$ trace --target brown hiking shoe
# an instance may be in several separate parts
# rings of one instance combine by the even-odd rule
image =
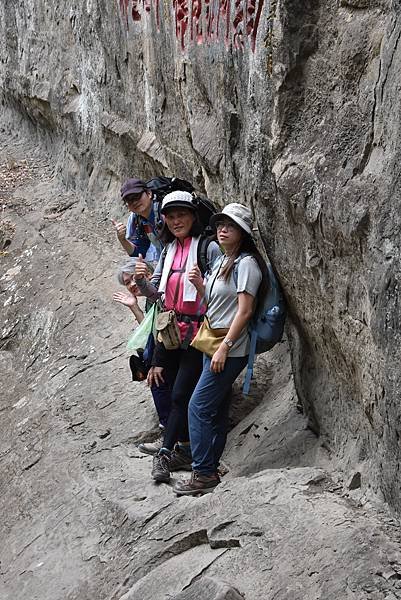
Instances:
[[[169,464],[170,472],[177,471],[181,470],[192,471],[192,456],[184,451],[179,451],[176,445],[176,449],[172,451],[171,455],[169,458]]]
[[[191,495],[204,494],[213,491],[216,486],[220,483],[220,479],[217,473],[212,475],[203,475],[195,471],[194,471],[189,480],[175,482],[174,491],[177,495]]]
[[[151,474],[153,479],[158,482],[169,483],[170,479],[169,458],[167,455],[158,453],[153,458],[153,463],[152,470]]]
[[[139,443],[137,447],[140,451],[141,452],[150,455],[156,455],[162,447],[163,445],[163,435],[162,435],[153,442],[147,442]]]

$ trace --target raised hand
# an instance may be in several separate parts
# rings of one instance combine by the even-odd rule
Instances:
[[[205,288],[204,287],[202,274],[197,264],[194,264],[194,265],[190,270],[188,273],[188,278],[190,282],[194,285],[200,295],[203,296]]]
[[[120,242],[124,241],[126,238],[126,226],[124,223],[115,221],[114,219],[110,219],[116,231],[117,235],[118,238]]]
[[[203,283],[202,275],[200,270],[197,264],[194,264],[190,271],[189,270],[188,277],[189,281],[195,285],[197,281],[198,282]]]
[[[138,301],[135,295],[129,294],[125,292],[115,292],[113,295],[113,300],[131,308],[139,306],[138,305]]]
[[[141,254],[139,254],[135,266],[135,278],[136,280],[140,280],[147,277],[148,275],[148,267]]]

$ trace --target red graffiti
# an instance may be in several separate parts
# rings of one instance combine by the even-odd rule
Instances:
[[[230,28],[230,24],[231,4],[231,0],[223,0],[220,4],[219,16],[220,15],[225,24],[225,35],[224,37],[226,46],[227,48],[229,44]]]
[[[243,50],[247,38],[253,53],[255,49],[258,29],[265,0],[173,0],[173,5],[175,21],[175,35],[183,51],[189,44],[217,43],[222,37],[227,48],[231,45],[237,50]],[[118,0],[121,13],[128,28],[129,26],[129,15],[133,21],[140,21],[143,15],[149,15],[154,10],[158,30],[160,23],[160,0]]]
[[[129,16],[131,16],[132,21],[137,22],[141,21],[143,10],[145,13],[149,13],[152,11],[152,7],[154,6],[156,15],[156,22],[159,29],[159,0],[119,0],[119,7],[127,28],[129,27]]]
[[[179,41],[182,49],[184,49],[185,45],[185,35],[187,30],[189,13],[188,10],[188,0],[173,0],[173,4],[175,12],[176,37]]]
[[[128,12],[129,0],[119,0],[120,10],[121,13],[128,26]]]
[[[132,6],[131,13],[133,21],[139,21],[141,20],[141,16],[139,10],[138,11],[139,5],[138,7],[139,2],[134,0],[132,2]]]
[[[191,14],[190,37],[191,41],[195,41],[198,43],[202,43],[202,24],[201,20],[202,16],[202,0],[191,0]]]
[[[214,0],[205,0],[206,6],[206,12],[205,16],[206,26],[206,36],[208,40],[214,41],[218,39],[218,30],[220,14],[220,6],[218,10],[213,9],[215,4]]]
[[[253,2],[253,8],[252,19],[248,22],[247,29],[247,33],[251,38],[251,47],[253,53],[255,50],[256,42],[256,38],[261,16],[262,11],[264,2],[264,0],[259,0],[259,3]]]

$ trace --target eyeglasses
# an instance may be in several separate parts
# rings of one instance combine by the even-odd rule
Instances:
[[[219,221],[215,224],[217,232],[218,231],[222,229],[225,229],[230,232],[240,229],[237,225],[230,221]]]
[[[125,204],[133,204],[138,202],[141,198],[143,194],[143,192],[137,192],[139,193],[131,194],[130,194],[123,199],[125,200],[123,200]]]

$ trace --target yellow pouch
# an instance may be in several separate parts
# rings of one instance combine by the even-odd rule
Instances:
[[[205,318],[191,344],[195,348],[204,353],[210,357],[216,352],[226,336],[229,330],[228,328],[212,329],[209,324],[206,318]]]

